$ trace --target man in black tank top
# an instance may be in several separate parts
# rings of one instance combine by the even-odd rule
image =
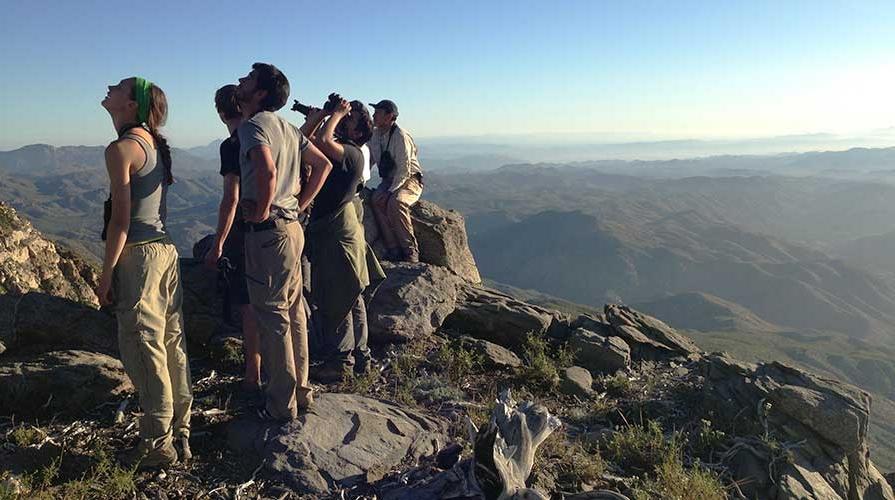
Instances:
[[[223,178],[223,193],[219,209],[217,229],[214,242],[205,259],[207,267],[217,271],[222,257],[226,258],[227,269],[224,270],[227,284],[224,300],[232,306],[236,306],[239,310],[244,339],[245,357],[246,361],[243,388],[251,393],[257,393],[260,389],[260,373],[261,363],[259,335],[249,300],[245,274],[245,258],[244,235],[242,228],[243,220],[238,204],[241,189],[239,156],[240,146],[237,130],[243,120],[236,93],[236,85],[232,84],[219,88],[215,95],[215,106],[221,120],[227,128],[230,136],[220,144],[220,174]]]

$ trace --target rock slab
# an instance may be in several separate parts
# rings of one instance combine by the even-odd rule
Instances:
[[[103,354],[73,350],[46,353],[32,358],[21,360],[10,360],[0,363],[0,415],[15,415],[19,417],[44,417],[57,413],[79,416],[105,402],[119,397],[124,393],[134,390],[119,360]]]
[[[410,209],[415,234],[419,246],[421,262],[448,268],[466,281],[480,284],[481,278],[469,246],[463,217],[456,211],[443,209],[434,203],[421,199]],[[364,196],[365,200],[363,223],[367,241],[381,258],[384,253],[384,248],[369,201],[370,190],[366,190]]]
[[[400,342],[406,342],[415,338],[431,335],[455,309],[461,278],[445,268],[422,263],[413,264],[383,262],[383,268],[387,276],[367,306],[369,335],[370,343],[377,344]]]
[[[825,378],[779,363],[750,364],[736,361],[722,354],[714,354],[701,359],[700,364],[706,381],[704,390],[707,405],[721,417],[730,421],[752,418],[763,423],[755,432],[760,433],[768,432],[780,442],[799,444],[790,448],[790,460],[777,464],[776,488],[765,481],[754,481],[743,490],[747,497],[788,499],[803,498],[889,500],[895,499],[895,495],[886,480],[869,459],[866,440],[870,413],[870,395],[853,386]],[[732,457],[731,470],[737,480],[753,475],[751,471],[767,470],[774,457],[741,453]],[[744,409],[752,414],[743,414]]]
[[[627,343],[618,336],[605,336],[583,328],[577,328],[569,337],[569,345],[575,353],[576,361],[592,372],[610,374],[629,366],[631,362],[631,351]]]
[[[577,366],[573,366],[562,369],[560,380],[560,389],[563,393],[584,398],[590,397],[593,393],[592,387],[593,379],[589,371],[585,368]]]
[[[524,302],[495,290],[478,286],[463,285],[460,290],[456,308],[445,321],[444,326],[449,329],[457,331],[473,337],[489,341],[510,349],[520,349],[524,344],[527,334],[544,335],[552,324],[555,317],[553,312]]]
[[[420,413],[392,403],[352,394],[327,393],[319,396],[309,411],[294,421],[280,425],[263,423],[253,419],[240,419],[231,423],[228,433],[229,444],[235,451],[253,454],[263,461],[268,470],[300,494],[325,494],[339,488],[378,480],[395,466],[437,453],[447,442],[443,423]]]
[[[29,292],[23,295],[0,295],[0,338],[4,339],[9,354],[32,353],[71,349],[83,349],[117,355],[118,351],[115,320],[112,315],[80,302],[42,292]]]
[[[479,356],[483,363],[485,368],[514,368],[522,366],[522,361],[515,353],[499,345],[487,341],[466,336],[462,336],[459,340],[462,347]]]
[[[615,335],[624,339],[629,346],[635,359],[666,359],[676,357],[685,357],[701,353],[699,347],[689,338],[678,333],[672,328],[659,320],[631,309],[623,305],[609,304],[604,307],[604,314],[606,321],[612,328]]]

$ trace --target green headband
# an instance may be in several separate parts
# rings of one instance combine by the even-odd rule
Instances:
[[[150,91],[152,83],[141,77],[135,77],[135,82],[134,86],[136,101],[138,105],[137,118],[138,123],[144,123],[148,120],[149,116],[151,94]]]

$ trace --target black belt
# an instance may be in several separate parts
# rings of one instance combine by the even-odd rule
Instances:
[[[241,223],[239,229],[244,232],[258,232],[271,230],[297,221],[293,219],[273,218],[268,218],[270,219],[258,223],[254,223],[243,221]]]

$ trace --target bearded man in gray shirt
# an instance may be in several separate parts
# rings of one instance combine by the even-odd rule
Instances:
[[[332,167],[330,161],[294,126],[274,113],[286,104],[290,91],[288,79],[280,70],[271,64],[255,63],[248,75],[240,79],[237,91],[244,120],[238,129],[240,147],[241,203],[245,219],[245,249],[246,277],[250,302],[255,311],[260,333],[262,358],[268,378],[265,407],[258,412],[258,416],[267,420],[288,420],[296,418],[298,411],[308,407],[313,399],[308,380],[309,363],[307,322],[301,303],[302,279],[299,263],[305,241],[302,229],[297,221],[299,214],[308,207],[321,188]],[[301,164],[312,167],[305,185],[301,185]]]

